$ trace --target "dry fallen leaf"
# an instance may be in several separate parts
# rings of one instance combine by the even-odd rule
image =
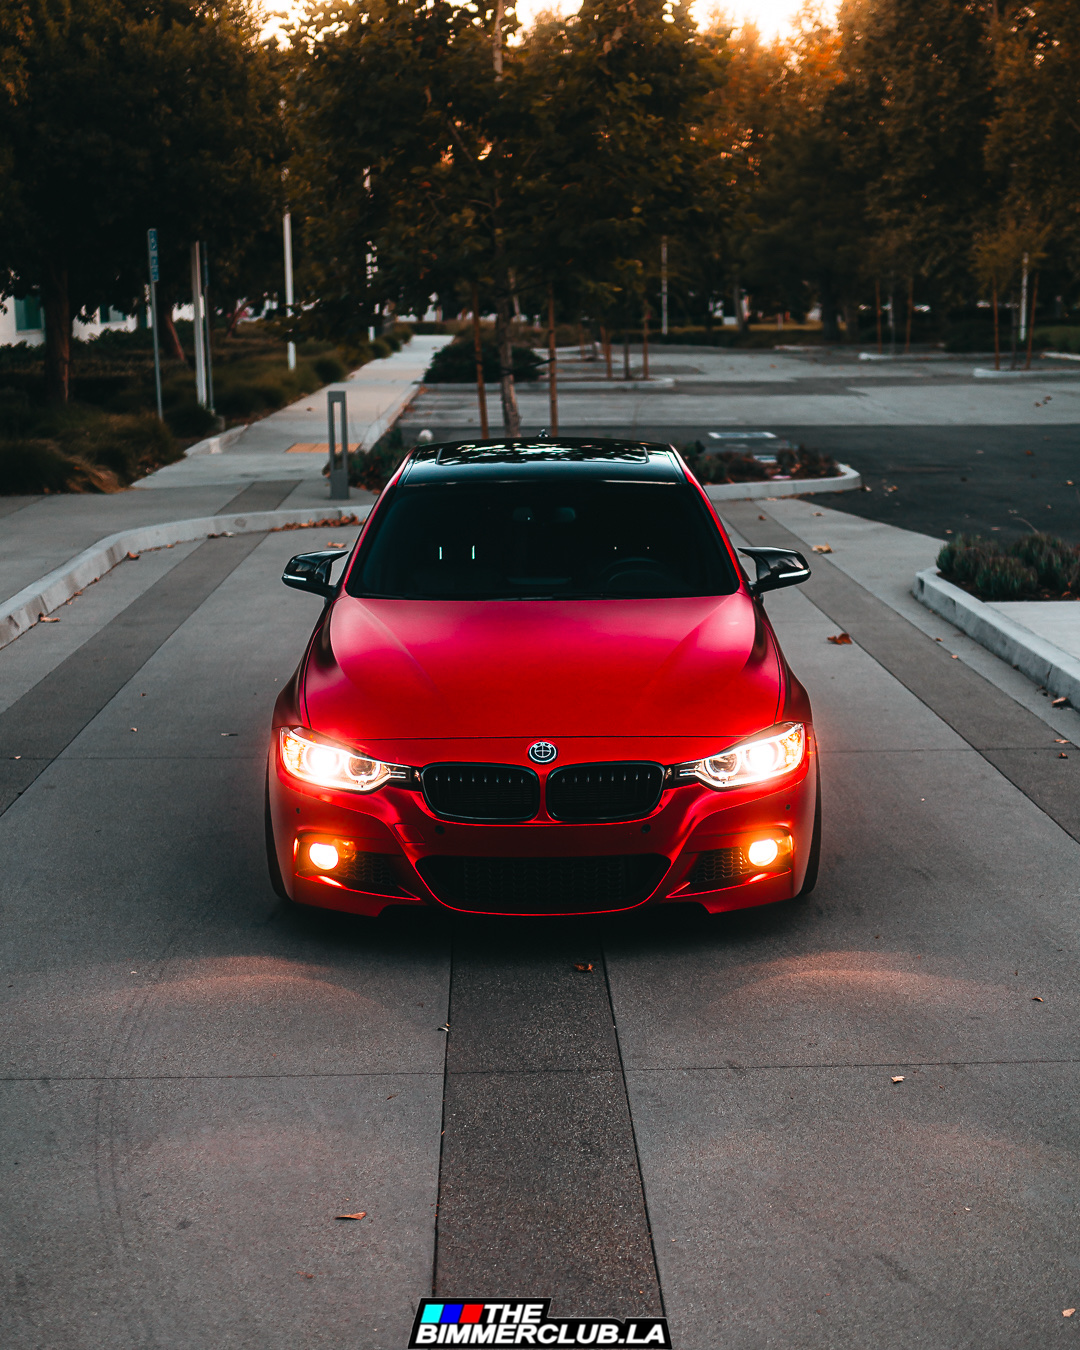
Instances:
[[[43,614],[39,616],[39,621],[45,623],[55,623],[61,620],[57,617],[51,617]]]
[[[899,1083],[905,1081],[905,1076],[893,1076],[890,1080],[894,1083]]]
[[[346,547],[344,543],[340,541],[328,541],[326,545],[327,548],[341,548]]]
[[[306,1279],[314,1279],[314,1274],[299,1270],[296,1272]]]
[[[335,1216],[335,1219],[340,1220],[348,1220],[357,1221],[361,1220],[366,1216],[366,1212],[362,1211],[357,1213],[347,1214],[339,1214]]]
[[[852,645],[852,640],[847,632],[842,632],[837,635],[828,635],[827,641],[835,645]]]
[[[1068,701],[1067,697],[1060,697],[1052,700],[1052,705],[1054,708],[1068,706]]]
[[[834,551],[831,546],[827,544],[818,545],[812,546],[812,551],[822,554],[830,554]]]
[[[1062,738],[1055,738],[1056,743],[1064,745],[1069,743],[1068,741]]]
[[[1075,1313],[1076,1309],[1074,1308],[1069,1308],[1062,1311],[1062,1315],[1065,1317],[1071,1317]]]
[[[129,551],[126,555],[126,560],[139,560],[140,556],[138,553]]]
[[[591,972],[594,968],[593,963],[574,963],[574,969],[581,972]]]
[[[1068,755],[1064,752],[1059,752],[1058,757],[1063,759],[1067,759]]]
[[[1041,1002],[1045,1001],[1039,996],[1033,996],[1031,1001],[1036,1001]]]
[[[951,654],[951,659],[959,659],[959,656],[956,654]]]
[[[766,516],[763,514],[759,514],[758,519],[762,521],[766,520]]]

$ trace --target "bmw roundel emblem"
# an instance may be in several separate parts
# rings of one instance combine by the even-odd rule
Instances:
[[[545,741],[539,741],[529,746],[528,755],[530,759],[539,764],[547,764],[555,760],[557,756],[557,749],[552,743]]]

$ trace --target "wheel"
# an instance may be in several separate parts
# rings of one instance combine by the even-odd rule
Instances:
[[[271,886],[277,896],[288,905],[292,903],[285,888],[277,857],[271,817],[268,776],[267,774],[264,796],[264,827],[267,865]]]
[[[818,877],[820,859],[822,810],[821,803],[820,771],[818,772],[815,799],[815,815],[807,868],[802,889],[795,898],[800,900],[806,897],[814,890]]]

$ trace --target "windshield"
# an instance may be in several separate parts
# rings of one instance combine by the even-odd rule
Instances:
[[[346,590],[353,596],[412,599],[561,599],[679,597],[731,594],[739,582],[711,515],[692,488],[684,483],[606,481],[582,476],[543,481],[524,479],[401,485],[383,508],[350,573]]]

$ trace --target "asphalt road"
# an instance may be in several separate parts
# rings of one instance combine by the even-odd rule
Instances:
[[[398,1350],[420,1296],[553,1296],[557,1313],[667,1312],[679,1350],[907,1350],[911,1347],[1041,1350],[1080,1330],[1076,1223],[1080,1038],[1075,974],[1080,932],[1080,750],[1056,744],[1051,730],[821,559],[809,586],[768,600],[787,655],[812,692],[822,750],[825,829],[821,881],[809,902],[713,921],[682,908],[602,922],[468,923],[408,912],[379,923],[281,912],[264,875],[261,810],[268,713],[317,615],[317,603],[278,582],[297,535],[210,540],[157,570],[153,586],[110,618],[108,577],[70,607],[99,605],[102,625],[0,713],[4,885],[0,1137],[5,1179],[0,1343],[12,1350],[205,1350],[206,1346],[277,1350],[324,1346]],[[732,519],[759,543],[784,537],[756,508],[736,507]],[[40,625],[0,654],[0,663],[23,646],[56,640]],[[154,633],[131,621],[138,604],[156,617]],[[854,645],[825,642],[842,626]]]

